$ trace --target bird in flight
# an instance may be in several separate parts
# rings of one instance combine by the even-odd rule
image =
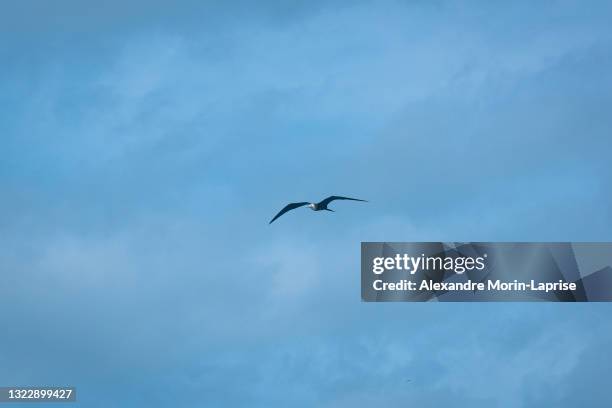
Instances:
[[[329,203],[335,200],[346,200],[366,202],[368,201],[359,199],[340,196],[331,196],[317,203],[302,202],[292,203],[287,205],[275,215],[273,219],[268,223],[270,224],[278,218],[287,212],[300,207],[305,206],[309,208],[314,211],[319,211],[323,210],[330,211],[334,212],[327,207]]]

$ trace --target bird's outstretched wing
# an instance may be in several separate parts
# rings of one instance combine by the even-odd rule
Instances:
[[[285,213],[296,208],[309,204],[308,202],[299,202],[297,203],[291,203],[285,206],[269,223],[270,224]]]
[[[358,199],[340,196],[331,196],[327,198],[318,203],[317,206],[319,206],[326,207],[331,201],[338,200],[347,200],[358,201],[367,202],[367,200]]]

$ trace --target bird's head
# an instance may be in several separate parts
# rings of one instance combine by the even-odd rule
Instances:
[[[315,204],[313,203],[311,203],[307,205],[307,207],[313,210],[315,209]]]

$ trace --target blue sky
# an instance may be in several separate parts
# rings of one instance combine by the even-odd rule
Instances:
[[[81,407],[318,407],[404,406],[535,407],[610,407],[606,375],[612,364],[610,310],[608,304],[364,304],[359,301],[359,242],[364,241],[612,241],[610,152],[612,148],[612,7],[605,1],[485,2],[284,2],[112,1],[95,3],[59,0],[52,5],[28,0],[3,4],[0,16],[0,270],[3,282],[0,286],[0,385],[71,384],[77,386]],[[268,220],[288,201],[318,200],[333,193],[369,199],[367,204],[336,203],[336,213],[293,212],[268,227]]]

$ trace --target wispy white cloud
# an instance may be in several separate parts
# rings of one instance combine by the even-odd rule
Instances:
[[[0,86],[7,129],[0,140],[0,230],[0,269],[7,284],[0,287],[1,325],[12,328],[2,339],[0,383],[71,382],[85,390],[78,395],[87,406],[366,406],[542,406],[537,387],[552,395],[555,384],[572,389],[598,365],[610,364],[608,354],[592,355],[611,334],[604,322],[606,305],[558,308],[539,305],[364,305],[359,298],[359,241],[380,240],[609,239],[610,220],[607,162],[611,71],[609,13],[603,5],[565,1],[551,8],[531,4],[387,3],[383,5],[309,4],[290,11],[270,4],[250,18],[237,10],[195,25],[184,12],[194,5],[181,2],[165,20],[156,3],[142,12],[166,23],[158,26],[112,8],[81,23],[70,20],[64,33],[88,33],[91,47],[63,42],[48,49],[22,48],[26,56],[7,60]],[[337,213],[296,212],[270,227],[266,221],[288,200],[318,200],[327,194],[347,194],[370,199],[368,204],[337,203]],[[98,384],[141,390],[137,395],[103,393]],[[556,407],[570,406],[573,396],[554,392]],[[159,386],[178,399],[150,393]],[[51,18],[38,26],[42,31],[57,24]],[[57,349],[72,357],[52,357]]]

